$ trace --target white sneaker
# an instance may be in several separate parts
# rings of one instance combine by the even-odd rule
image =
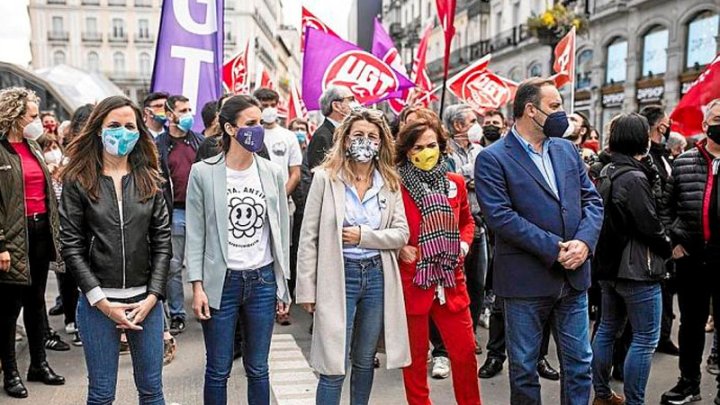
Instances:
[[[485,308],[481,314],[479,318],[479,320],[478,324],[482,327],[486,329],[489,329],[490,317],[490,310],[489,308]]]
[[[437,357],[433,358],[432,367],[432,378],[439,379],[445,379],[449,377],[450,371],[450,363],[448,357]]]
[[[70,335],[77,333],[78,331],[74,322],[71,322],[65,326],[65,332]]]

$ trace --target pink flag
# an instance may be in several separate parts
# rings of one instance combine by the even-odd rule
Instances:
[[[374,22],[374,31],[372,49],[372,54],[380,59],[396,71],[401,73],[407,75],[406,69],[403,63],[400,55],[396,47],[391,38],[384,28],[379,20],[375,17]],[[391,109],[395,114],[399,114],[402,110],[405,104],[405,100],[407,96],[407,91],[403,91],[389,99],[388,102]]]

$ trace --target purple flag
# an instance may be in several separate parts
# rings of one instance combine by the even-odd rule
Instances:
[[[402,61],[401,56],[393,41],[379,20],[375,16],[374,21],[374,31],[372,49],[372,54],[379,58],[384,62],[389,65],[395,70],[407,76],[407,71]],[[398,91],[390,96],[389,105],[392,110],[395,114],[399,114],[402,109],[405,105],[405,100],[407,96],[407,91]]]
[[[170,94],[182,94],[190,100],[192,110],[195,114],[206,102],[218,99],[222,93],[222,79],[221,75],[223,64],[224,0],[164,0],[161,13],[161,18],[151,86],[151,91],[164,91]],[[199,131],[203,129],[202,120],[196,119],[193,129]]]
[[[329,86],[340,86],[348,88],[353,94],[358,102],[364,105],[375,103],[386,99],[394,93],[415,85],[403,74],[395,70],[377,57],[365,51],[353,44],[318,30],[307,28],[305,38],[305,50],[303,64],[303,88],[302,95],[308,110],[319,110],[319,97]]]

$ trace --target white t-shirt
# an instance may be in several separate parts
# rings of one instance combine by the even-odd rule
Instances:
[[[268,223],[266,197],[263,191],[256,162],[247,169],[242,171],[227,169],[228,232],[228,268],[232,270],[254,270],[265,266],[273,262],[270,240],[270,229]]]
[[[289,167],[298,166],[302,165],[302,152],[295,134],[277,124],[274,129],[265,129],[264,143],[268,151],[271,161],[279,165],[283,170],[283,180],[286,184],[289,177]]]

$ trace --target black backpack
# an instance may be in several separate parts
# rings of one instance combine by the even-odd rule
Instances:
[[[625,229],[616,208],[612,202],[612,193],[614,181],[624,174],[638,169],[628,166],[617,166],[612,163],[605,166],[598,177],[596,187],[603,200],[604,210],[604,219],[592,263],[592,270],[594,278],[601,280],[606,279],[614,279],[617,275],[623,252],[629,240]]]

